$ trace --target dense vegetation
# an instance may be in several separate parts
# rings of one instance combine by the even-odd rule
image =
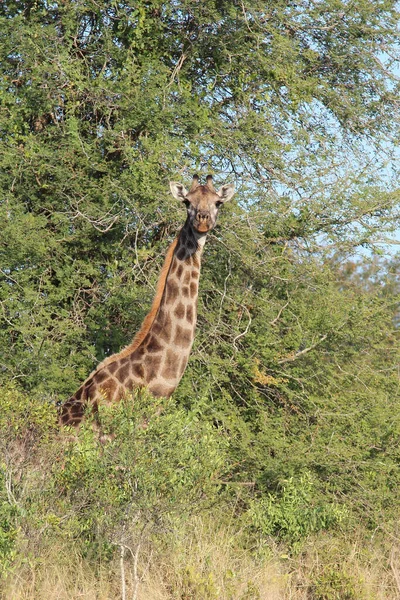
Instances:
[[[125,580],[134,598],[283,598],[290,583],[292,597],[313,600],[393,598],[400,579],[398,562],[399,408],[399,257],[388,249],[400,219],[397,153],[399,134],[399,11],[395,1],[322,0],[318,2],[194,0],[20,2],[7,0],[0,3],[0,384],[0,572],[9,587],[17,574],[22,588],[5,591],[5,597],[53,597],[40,586],[45,574],[70,564],[70,580],[82,568],[82,581],[107,581],[103,591],[86,597],[126,597]],[[224,210],[205,247],[196,340],[187,371],[172,401],[165,401],[160,415],[158,403],[142,392],[119,406],[101,410],[102,440],[89,422],[76,434],[56,429],[55,406],[73,392],[97,362],[130,341],[149,307],[165,251],[184,219],[184,211],[167,192],[170,178],[188,183],[193,173],[214,173],[215,183],[235,182],[238,192]],[[215,575],[215,550],[200,551],[198,540],[211,540],[217,522],[224,562]],[[293,572],[295,559],[298,573],[273,593],[273,577],[258,576],[275,560],[279,574]],[[368,565],[378,554],[382,588],[374,587]],[[357,544],[365,549],[355,569],[349,558]],[[65,597],[79,597],[82,584],[65,590]],[[322,547],[325,560],[309,558]],[[116,571],[114,585],[106,577]]]

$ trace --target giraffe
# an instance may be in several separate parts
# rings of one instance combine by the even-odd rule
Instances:
[[[66,425],[79,425],[84,416],[85,408],[90,404],[95,411],[100,401],[116,402],[136,387],[145,387],[156,397],[169,397],[179,384],[187,364],[194,337],[197,314],[197,300],[201,258],[207,234],[215,225],[220,206],[231,198],[235,192],[233,184],[225,184],[217,190],[213,186],[212,176],[208,174],[205,185],[200,184],[198,175],[194,175],[189,192],[181,183],[170,181],[171,192],[175,199],[185,204],[187,211],[187,218],[181,230],[168,249],[158,282],[153,303],[138,332],[130,344],[119,352],[103,360],[84,382],[74,395],[60,407],[59,415],[60,423]]]

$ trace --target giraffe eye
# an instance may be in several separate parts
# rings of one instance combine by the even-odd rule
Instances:
[[[224,203],[221,201],[217,201],[216,203],[216,207],[218,208]]]
[[[190,204],[190,201],[189,200],[185,198],[183,202],[184,202],[185,206],[188,208]]]

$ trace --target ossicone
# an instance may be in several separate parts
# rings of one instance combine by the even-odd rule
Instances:
[[[192,183],[190,190],[190,191],[194,191],[199,185],[199,177],[196,173],[195,175],[194,173]]]

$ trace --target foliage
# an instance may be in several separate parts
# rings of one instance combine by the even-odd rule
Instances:
[[[281,497],[270,494],[258,501],[253,501],[250,506],[249,515],[252,524],[264,535],[274,535],[293,544],[305,538],[312,533],[338,526],[346,516],[346,508],[333,504],[316,504],[315,499],[315,490],[309,473],[304,473],[296,482],[292,478],[283,484]]]
[[[14,524],[15,518],[15,511],[11,505],[5,502],[2,497],[0,508],[0,575],[2,575],[9,572],[13,562],[17,557],[17,553],[15,547],[15,543],[17,538],[18,532]],[[3,480],[3,476],[2,474],[1,488],[2,490],[6,488],[6,484]]]
[[[365,597],[361,590],[360,582],[357,582],[354,577],[336,567],[337,568],[328,568],[316,578],[315,583],[311,586],[310,597],[313,600],[356,600]]]
[[[0,398],[1,570],[9,570],[21,550],[59,538],[89,557],[110,558],[116,545],[140,538],[143,528],[155,535],[198,511],[234,505],[248,545],[274,539],[291,549],[326,529],[395,531],[398,516],[399,452],[399,258],[386,251],[400,217],[397,151],[399,135],[398,4],[393,0],[349,2],[326,0],[317,3],[249,0],[245,2],[174,0],[31,2],[0,2],[0,379],[4,387]],[[187,180],[194,171],[237,183],[237,197],[223,209],[218,227],[209,235],[204,254],[196,339],[189,365],[173,401],[159,404],[141,393],[117,407],[102,407],[79,432],[56,433],[55,404],[73,392],[97,362],[128,343],[148,310],[165,251],[183,219],[183,209],[167,198],[168,179]],[[185,566],[187,594],[196,587],[211,595],[215,592],[214,578],[189,566]],[[327,570],[313,592],[318,598],[334,596],[337,585]]]
[[[38,455],[37,440],[41,437],[44,441],[53,430],[56,422],[54,413],[45,401],[32,398],[29,402],[26,396],[14,388],[1,389],[0,409],[0,576],[9,572],[14,562],[18,559],[17,543],[23,529],[22,523],[28,518],[29,513],[28,508],[20,504],[15,486],[15,477],[18,481],[18,487],[22,487],[25,483],[25,478],[22,474],[25,469],[28,455],[31,461],[35,461]]]
[[[143,392],[130,401],[111,408],[101,407],[97,420],[102,431],[100,436],[89,417],[85,426],[75,435],[68,431],[58,433],[53,429],[54,412],[47,407],[47,421],[43,417],[43,409],[38,400],[30,412],[31,436],[26,435],[25,415],[20,413],[18,427],[14,405],[8,401],[13,397],[17,408],[22,395],[12,390],[5,392],[0,400],[2,418],[0,431],[2,443],[1,515],[2,521],[2,549],[5,558],[12,556],[13,544],[24,539],[24,534],[36,538],[39,529],[50,539],[55,536],[79,541],[81,551],[103,555],[113,551],[114,547],[124,542],[124,531],[128,526],[139,522],[141,527],[163,531],[173,522],[203,510],[215,502],[219,489],[218,480],[227,468],[227,439],[222,433],[214,431],[208,423],[202,423],[194,412],[187,412],[177,408],[171,400],[161,404]],[[47,435],[38,432],[38,427],[44,427],[44,421],[47,425]]]

